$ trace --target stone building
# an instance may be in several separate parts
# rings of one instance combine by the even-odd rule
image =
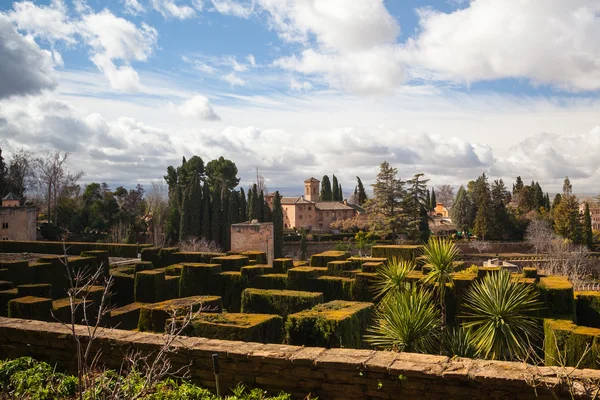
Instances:
[[[336,201],[319,201],[320,187],[320,181],[312,177],[304,181],[304,193],[302,196],[286,197],[282,197],[281,202],[285,229],[296,228],[309,228],[313,231],[319,231],[323,232],[330,231],[330,224],[335,221],[354,217],[357,213],[357,209],[348,204],[346,200],[342,202]],[[272,208],[272,194],[266,198],[268,203]]]
[[[0,209],[0,240],[18,240],[35,241],[37,237],[36,228],[36,222],[37,216],[36,207],[32,206],[21,206],[19,198],[10,193],[2,199],[2,203]]]
[[[436,202],[436,207],[432,210],[431,215],[435,217],[449,218],[449,210],[445,207],[444,207],[443,203],[438,202],[437,204]]]
[[[580,203],[579,208],[580,214],[583,215],[585,211],[585,204],[587,203],[589,204],[592,227],[593,230],[600,230],[600,205],[596,203],[589,202],[583,201],[585,202]]]
[[[271,265],[274,257],[274,241],[273,222],[264,222],[260,223],[252,221],[252,222],[239,223],[231,225],[231,252],[240,253],[246,251],[264,251],[267,255],[267,261]]]

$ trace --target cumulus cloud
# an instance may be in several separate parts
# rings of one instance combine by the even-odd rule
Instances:
[[[233,0],[212,0],[212,3],[216,11],[223,14],[232,15],[238,17],[247,19],[251,16],[254,10],[254,2],[249,2],[249,4],[243,4],[240,2]]]
[[[153,9],[157,11],[166,19],[173,18],[181,20],[187,19],[195,16],[195,9],[187,5],[180,5],[176,4],[174,0],[151,0],[151,4]]]
[[[433,73],[433,78],[465,82],[472,82],[505,78],[527,78],[535,84],[548,84],[571,90],[595,90],[600,88],[600,43],[592,38],[600,37],[600,2],[592,0],[551,0],[540,2],[525,0],[508,1],[476,0],[470,2],[468,7],[448,13],[439,12],[429,8],[419,10],[419,34],[406,43],[406,60],[415,68],[421,68]]]
[[[124,0],[123,3],[124,8],[124,12],[133,15],[138,15],[143,13],[146,11],[144,7],[140,4],[138,0]]]
[[[0,75],[3,81],[0,85],[0,99],[14,95],[34,94],[46,89],[53,89],[57,83],[54,68],[55,60],[51,52],[41,49],[35,42],[32,37],[24,37],[17,32],[8,18],[0,13]]]
[[[29,1],[17,2],[13,4],[13,9],[7,14],[12,21],[17,25],[18,29],[26,31],[35,37],[51,42],[62,41],[72,46],[77,43],[76,36],[77,30],[76,26],[68,16],[66,7],[63,1],[59,0],[53,0],[50,5],[46,6],[42,5],[39,6]]]
[[[220,118],[216,113],[209,102],[208,98],[200,95],[196,95],[176,106],[171,103],[170,107],[176,111],[181,115],[185,117],[213,121],[220,120]]]

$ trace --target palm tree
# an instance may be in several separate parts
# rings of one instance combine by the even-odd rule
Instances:
[[[401,292],[410,287],[409,283],[406,280],[408,274],[414,270],[415,264],[413,260],[406,260],[398,258],[392,258],[376,270],[377,275],[372,285],[372,289],[375,295],[375,299],[380,299],[384,300],[387,296]]]
[[[465,305],[470,311],[460,317],[466,320],[463,324],[464,328],[471,330],[473,344],[480,356],[493,359],[513,359],[524,356],[532,339],[539,338],[540,329],[533,314],[540,309],[542,304],[538,300],[538,295],[532,287],[512,280],[509,272],[503,270],[496,273],[487,274],[482,281],[475,282],[469,289],[465,295]]]
[[[432,293],[426,289],[420,288],[415,285],[398,292],[390,292],[378,306],[375,316],[375,324],[367,330],[371,334],[365,335],[365,340],[374,346],[395,351],[420,352],[431,352],[438,342],[439,311],[435,305]]]
[[[453,241],[445,238],[433,237],[428,242],[423,249],[423,257],[426,263],[426,266],[430,268],[430,272],[421,280],[425,284],[429,284],[436,285],[438,289],[440,309],[441,313],[441,333],[443,338],[446,321],[445,293],[446,285],[452,283],[452,273],[454,269],[454,261],[459,253],[459,250]]]

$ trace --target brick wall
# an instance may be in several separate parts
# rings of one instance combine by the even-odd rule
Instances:
[[[211,354],[218,353],[220,360],[222,392],[240,382],[277,393],[282,390],[292,393],[295,398],[303,398],[309,393],[322,399],[516,399],[552,398],[551,394],[539,388],[537,394],[526,381],[534,372],[543,375],[551,382],[556,382],[556,373],[549,367],[535,367],[517,363],[462,359],[451,359],[442,356],[362,350],[314,348],[182,337],[177,344],[178,353],[171,358],[175,368],[191,363],[192,380],[208,387],[214,387]],[[58,323],[0,318],[0,358],[24,356],[28,355],[58,364],[64,368],[74,368],[73,343],[67,328]],[[101,362],[112,368],[119,368],[124,353],[133,349],[151,352],[158,349],[162,342],[160,335],[132,331],[100,330],[95,348],[101,351]],[[600,370],[578,370],[569,375],[574,381],[582,383],[600,380]],[[557,390],[555,394],[560,398],[571,398],[568,392]],[[85,337],[85,327],[77,327],[80,334]],[[592,396],[576,396],[576,398],[592,398]]]
[[[231,251],[236,252],[251,251],[255,250],[264,252],[267,254],[268,264],[272,264],[274,252],[273,247],[273,223],[269,222],[265,223],[247,223],[231,224]]]

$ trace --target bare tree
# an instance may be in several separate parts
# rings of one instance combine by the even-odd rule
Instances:
[[[168,217],[168,191],[165,185],[161,182],[152,182],[150,192],[145,195],[146,207],[145,219],[148,224],[152,237],[153,244],[158,247],[163,247],[166,239],[166,225]]]
[[[556,237],[556,236],[549,220],[537,218],[532,220],[531,220],[527,228],[525,236],[525,240],[533,246],[537,254],[547,252],[551,246],[552,242]]]
[[[218,253],[223,251],[223,249],[217,245],[214,241],[210,241],[205,238],[198,238],[192,237],[179,244],[180,249],[185,252],[213,252]]]
[[[437,203],[438,202],[442,203],[446,208],[451,209],[455,196],[454,192],[454,188],[449,185],[445,184],[437,187],[435,191]]]
[[[574,286],[578,286],[583,283],[585,278],[591,271],[593,262],[590,258],[589,250],[584,246],[580,245],[576,245],[567,239],[556,237],[551,242],[547,252],[547,258],[542,266],[545,272],[550,275],[567,276],[569,280]]]
[[[65,188],[75,185],[83,175],[82,171],[75,173],[71,173],[67,168],[67,163],[70,153],[57,150],[37,159],[40,179],[46,191],[46,199],[48,212],[48,221],[57,224],[58,207],[58,202]]]
[[[21,149],[17,149],[11,156],[8,168],[8,180],[12,193],[19,197],[23,197],[27,191],[35,186],[36,177],[34,153]]]
[[[265,195],[269,193],[264,176],[260,175],[259,173],[258,166],[256,169],[257,176],[256,174],[256,180],[258,192],[259,193],[262,191]]]
[[[491,244],[489,242],[482,240],[475,240],[477,241],[473,241],[470,243],[470,247],[473,248],[479,252],[479,254],[482,254],[482,252],[491,248]]]

